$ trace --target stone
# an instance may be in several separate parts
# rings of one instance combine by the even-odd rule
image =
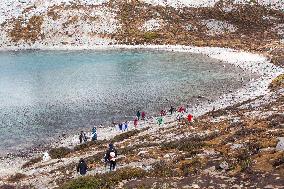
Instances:
[[[149,151],[141,151],[136,155],[140,156],[145,154]]]
[[[191,184],[193,185],[191,187],[195,189],[201,188],[198,186],[200,185],[195,184]]]
[[[219,166],[220,168],[224,170],[228,170],[229,168],[229,164],[225,161],[223,161]]]
[[[171,155],[168,154],[164,155],[164,158],[170,158],[170,156]]]
[[[276,146],[276,150],[283,151],[284,151],[284,137],[278,137],[279,142],[278,142]]]
[[[234,144],[230,147],[232,150],[242,148],[243,146],[243,144]]]

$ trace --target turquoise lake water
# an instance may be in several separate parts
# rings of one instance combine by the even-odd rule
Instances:
[[[164,108],[168,108],[172,105],[176,106],[182,104],[195,104],[199,95],[211,99],[224,93],[229,90],[234,90],[242,86],[240,77],[247,79],[244,71],[237,68],[221,62],[202,55],[172,52],[138,50],[113,50],[111,51],[34,51],[2,52],[0,54],[0,155],[10,152],[19,152],[33,146],[45,145],[53,138],[60,137],[63,133],[68,134],[76,133],[80,128],[90,128],[94,125],[100,124],[109,125],[112,120],[119,121],[132,120],[137,110],[144,110],[150,115],[154,115]]]

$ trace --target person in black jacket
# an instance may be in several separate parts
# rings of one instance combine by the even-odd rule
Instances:
[[[81,158],[78,164],[77,169],[77,173],[78,171],[81,175],[85,175],[87,173],[87,169],[88,169],[87,165],[84,159],[82,158]]]
[[[137,111],[136,115],[138,119],[139,121],[140,119],[141,114],[140,111]]]
[[[106,153],[105,157],[105,161],[109,163],[110,163],[110,171],[114,170],[116,166],[117,150],[115,149],[113,144],[111,144],[113,143],[109,144],[109,148]]]

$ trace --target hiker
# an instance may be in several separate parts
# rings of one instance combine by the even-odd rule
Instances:
[[[83,132],[85,131],[81,131],[81,133],[79,137],[80,143],[82,143],[85,142],[83,143],[87,142],[87,137],[85,133]]]
[[[134,120],[134,125],[136,129],[138,125],[138,119],[137,116]]]
[[[177,121],[180,122],[181,122],[182,118],[183,118],[183,114],[179,113],[178,114],[176,118]]]
[[[117,151],[114,147],[114,146],[111,142],[109,145],[109,148],[106,153],[105,158],[105,162],[111,163],[110,164],[110,171],[115,170],[116,165]]]
[[[92,141],[96,141],[97,139],[97,130],[95,126],[94,126],[92,130]]]
[[[186,105],[185,112],[188,113],[189,113],[189,105]]]
[[[137,114],[136,115],[139,121],[141,115],[139,110],[138,112],[137,110]]]
[[[123,131],[123,124],[121,123],[119,123],[118,128],[119,126],[119,131]]]
[[[182,105],[180,108],[179,106],[178,112],[180,113],[184,113],[185,111],[184,107]]]
[[[51,158],[48,152],[47,151],[43,153],[43,155],[42,160],[45,161],[49,161]]]
[[[97,130],[97,129],[94,125],[92,129],[92,134],[96,134]]]
[[[172,105],[169,111],[171,115],[172,115],[175,109],[174,109]]]
[[[193,116],[190,114],[188,114],[187,119],[190,124],[193,120]]]
[[[123,131],[127,131],[128,129],[128,121],[125,121],[124,126],[123,130],[124,129]]]
[[[142,120],[145,120],[146,113],[143,111],[141,115],[142,116]]]
[[[87,169],[88,169],[87,165],[84,159],[82,158],[81,158],[77,166],[77,172],[81,174],[79,175],[85,175],[87,173]]]
[[[165,116],[166,115],[166,111],[165,110],[161,110],[160,114],[161,116]]]
[[[161,126],[159,125],[163,124],[163,118],[162,117],[158,117],[157,120],[158,125]]]

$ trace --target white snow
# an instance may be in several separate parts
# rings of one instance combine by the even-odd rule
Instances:
[[[218,35],[228,33],[232,33],[236,31],[238,29],[235,26],[227,22],[223,21],[215,20],[216,19],[212,19],[208,20],[202,20],[201,23],[205,26],[206,26],[208,30],[207,34],[210,35]]]
[[[151,19],[147,21],[142,25],[144,26],[140,27],[140,30],[147,31],[151,31],[159,29],[161,26],[162,21],[157,19]]]
[[[283,151],[284,151],[284,137],[278,137],[279,142],[277,143],[276,150]]]
[[[189,7],[213,7],[218,0],[142,0],[146,3],[154,5],[171,6],[176,8],[188,6]]]
[[[212,7],[220,0],[142,0],[145,2],[149,4],[155,5],[170,6],[177,8],[184,7]],[[258,0],[258,3],[261,5],[270,6],[271,8],[283,10],[284,9],[284,5],[283,0]],[[236,4],[252,4],[252,1],[248,0],[233,0],[233,3]],[[230,11],[229,7],[226,11]]]

